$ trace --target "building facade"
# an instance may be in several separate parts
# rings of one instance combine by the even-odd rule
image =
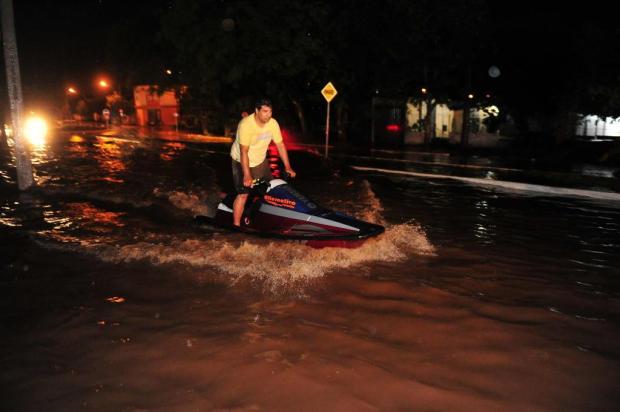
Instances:
[[[134,102],[136,114],[136,120],[139,126],[176,126],[178,121],[179,111],[180,107],[177,95],[173,89],[160,91],[159,86],[153,85],[139,85],[134,87]]]

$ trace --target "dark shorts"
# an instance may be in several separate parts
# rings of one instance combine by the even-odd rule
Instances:
[[[233,182],[235,189],[238,194],[249,193],[249,188],[243,185],[243,172],[242,168],[241,163],[236,161],[237,160],[232,159],[232,168]],[[250,167],[250,171],[253,179],[257,179],[261,178],[267,181],[273,180],[267,158],[262,163],[254,167]]]

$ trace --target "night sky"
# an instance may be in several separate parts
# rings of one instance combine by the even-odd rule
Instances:
[[[175,63],[175,52],[161,40],[160,29],[161,16],[181,1],[118,1],[114,0],[50,1],[14,1],[18,47],[25,95],[28,103],[36,105],[44,101],[51,102],[62,97],[63,90],[70,84],[87,91],[92,89],[96,75],[105,74],[119,80],[126,94],[132,85],[157,80],[145,77],[142,66],[149,65],[158,70]],[[587,8],[582,5],[558,7],[531,1],[481,2],[488,11],[478,26],[487,36],[488,45],[484,56],[479,56],[469,65],[470,77],[482,88],[491,81],[497,94],[512,95],[514,101],[542,106],[549,104],[549,97],[562,92],[561,99],[571,87],[594,79],[609,78],[606,87],[617,78],[620,68],[616,58],[619,46],[618,25],[614,15],[596,2],[589,2]],[[241,7],[256,2],[215,0],[202,2],[206,20],[211,10],[215,15],[232,6]],[[394,35],[403,31],[389,31],[386,27],[385,36],[376,40],[376,44],[364,44],[364,49],[389,54]],[[490,65],[497,65],[503,73],[496,82],[488,79],[487,70]],[[348,15],[344,6],[338,21],[329,23],[343,25]],[[403,94],[409,94],[419,82],[412,81]],[[391,73],[391,67],[381,67],[381,73]],[[339,64],[345,66],[348,62],[344,56]],[[423,6],[426,2],[420,1],[411,6]],[[411,64],[404,56],[401,65]],[[357,60],[351,71],[361,67]],[[393,61],[395,68],[399,63],[398,58]],[[449,32],[450,27],[440,28]],[[443,48],[437,43],[437,51]],[[400,70],[395,76],[403,76]]]
[[[27,0],[14,2],[16,32],[24,92],[26,100],[52,102],[62,96],[67,85],[73,85],[85,91],[93,89],[95,79],[100,75],[114,76],[123,72],[123,61],[115,61],[109,49],[115,47],[114,42],[125,41],[120,47],[127,47],[134,39],[130,35],[119,41],[109,34],[109,28],[127,27],[128,31],[133,30],[147,34],[147,27],[157,27],[159,23],[151,7],[159,2],[88,0],[73,1]]]

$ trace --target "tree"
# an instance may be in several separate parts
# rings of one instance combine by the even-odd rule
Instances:
[[[277,102],[279,118],[283,112],[293,112],[302,130],[316,133],[323,123],[324,103],[318,91],[330,80],[340,91],[334,107],[342,123],[346,121],[356,137],[369,130],[370,102],[373,96],[392,97],[415,97],[427,100],[429,117],[435,103],[469,103],[466,96],[472,91],[476,97],[488,94],[499,100],[525,124],[529,115],[552,117],[580,107],[607,107],[608,112],[618,105],[617,66],[609,59],[609,68],[596,66],[605,50],[618,51],[617,30],[613,40],[606,39],[607,29],[587,27],[577,7],[565,7],[560,15],[556,8],[535,3],[496,3],[485,0],[438,2],[430,0],[386,0],[380,4],[350,0],[332,2],[325,0],[280,2],[275,0],[225,2],[221,0],[179,0],[163,11],[160,48],[174,58],[178,73],[177,84],[189,84],[194,95],[208,111],[220,113],[217,117],[239,118],[238,110],[256,95],[268,94]],[[503,69],[501,79],[490,79],[486,71],[493,64]],[[587,52],[580,39],[598,42],[598,52]],[[581,52],[586,63],[575,62]],[[422,86],[428,91],[425,95],[419,94]],[[615,27],[611,17],[608,26]],[[548,23],[560,19],[555,26]]]
[[[184,0],[175,3],[163,19],[163,36],[169,47],[175,50],[177,64],[183,74],[180,80],[196,89],[194,93],[203,97],[205,105],[228,116],[239,116],[239,113],[226,112],[226,107],[236,107],[253,95],[267,94],[282,106],[292,106],[297,114],[301,125],[305,124],[301,106],[309,87],[314,84],[323,72],[325,51],[319,31],[325,17],[324,2],[308,2],[297,0],[286,2],[267,0],[260,2],[236,2],[228,4],[219,1],[203,2],[195,0]]]
[[[343,85],[343,100],[349,102],[357,120],[357,132],[368,130],[369,120],[367,116],[372,96],[395,97],[414,97],[427,102],[428,108],[426,121],[427,141],[430,137],[430,118],[434,104],[467,95],[472,82],[469,69],[481,59],[486,58],[485,51],[489,46],[486,26],[482,22],[488,14],[483,0],[470,1],[436,2],[428,0],[409,1],[386,0],[379,7],[376,3],[358,2],[350,0],[338,2],[332,12],[333,27],[331,37],[339,40],[333,44],[335,60],[333,72],[338,83]],[[427,93],[421,93],[422,86],[426,89]]]
[[[568,114],[576,112],[618,116],[620,112],[620,89],[618,85],[620,66],[615,57],[620,50],[620,37],[615,14],[603,11],[607,8],[600,2],[595,1],[588,4],[592,12],[585,12],[581,5],[566,5],[560,9],[551,4],[526,1],[522,3],[508,5],[492,2],[493,31],[497,44],[497,59],[502,71],[497,90],[521,127],[521,136],[530,134],[527,124],[529,119],[537,118],[546,120],[547,126],[538,132],[540,138],[555,137],[556,142],[567,137]]]

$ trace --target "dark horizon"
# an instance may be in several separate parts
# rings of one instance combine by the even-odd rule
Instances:
[[[318,43],[323,49],[316,51],[318,57],[332,47],[338,60],[326,70],[322,61],[318,60],[306,88],[304,76],[290,78],[290,86],[276,84],[277,93],[294,91],[311,106],[319,101],[318,91],[324,82],[348,76],[352,79],[350,85],[339,81],[340,99],[350,98],[357,104],[370,98],[375,89],[390,94],[414,95],[420,87],[434,82],[419,59],[427,60],[438,69],[434,90],[441,93],[438,98],[465,96],[468,86],[478,94],[489,93],[517,109],[553,113],[558,105],[598,108],[606,113],[618,110],[616,91],[613,87],[613,77],[620,69],[614,58],[620,45],[618,29],[611,14],[591,4],[594,13],[584,12],[580,6],[565,6],[560,8],[531,1],[498,4],[483,0],[464,5],[457,1],[453,5],[479,10],[471,13],[481,21],[463,22],[472,26],[462,33],[470,33],[480,45],[440,43],[451,40],[449,32],[456,30],[458,25],[421,29],[406,20],[394,20],[393,27],[387,23],[376,29],[372,25],[398,18],[383,9],[410,10],[416,7],[429,7],[429,12],[451,9],[446,4],[433,9],[431,3],[419,1],[407,7],[408,2],[392,1],[375,11],[372,7],[355,7],[345,1],[328,9],[338,20],[330,20],[319,14],[326,10],[326,3],[319,1],[311,2],[308,10],[318,13],[317,22],[361,30],[360,35],[368,29],[356,27],[363,21],[376,36],[371,43],[339,45],[345,39],[334,36]],[[175,69],[175,80],[196,88],[213,87],[207,80],[200,54],[195,55],[196,67],[192,67],[192,58],[182,54],[185,40],[171,43],[171,25],[169,17],[178,8],[200,6],[192,23],[200,27],[229,19],[245,22],[239,12],[253,3],[244,1],[228,2],[158,1],[125,3],[117,0],[55,1],[14,2],[18,48],[26,104],[35,105],[40,101],[53,105],[63,98],[65,87],[75,85],[85,94],[95,94],[94,81],[98,75],[105,74],[129,97],[132,85],[167,81],[162,71],[168,66]],[[228,95],[241,97],[249,84],[256,84],[256,78],[249,74],[238,81],[218,80],[214,87],[226,88]],[[433,44],[422,57],[402,43],[409,33],[419,30]],[[285,14],[276,20],[293,35],[296,29]],[[489,77],[486,70],[494,65],[500,68],[501,74],[496,80]],[[453,70],[442,67],[452,59],[456,65]],[[216,96],[220,104],[231,105],[231,101]],[[215,66],[216,73],[224,73],[226,66]],[[229,45],[214,43],[226,53]],[[293,16],[301,11],[284,7]],[[287,76],[276,68],[280,81]],[[445,56],[441,54],[459,52],[464,55]],[[263,72],[257,72],[258,79],[266,80]],[[267,3],[265,14],[269,14],[269,7],[278,3]],[[162,33],[164,15],[168,25]],[[385,59],[385,63],[372,63],[377,59]],[[596,88],[601,92],[594,96],[591,90]]]

